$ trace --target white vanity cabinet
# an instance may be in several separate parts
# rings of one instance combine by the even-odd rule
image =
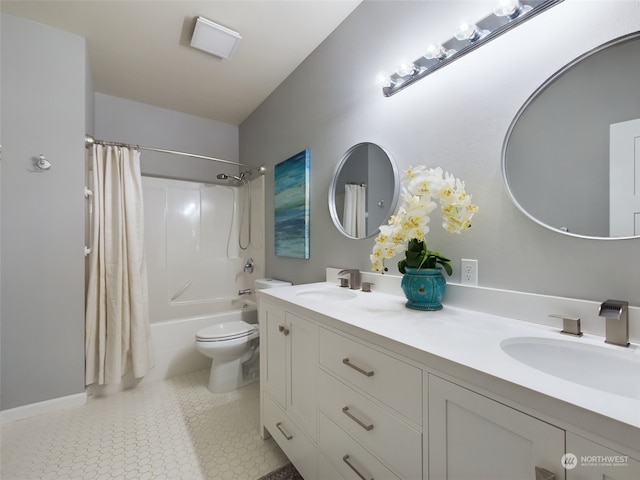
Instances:
[[[554,480],[565,479],[565,472],[561,465],[561,459],[565,452],[565,431],[484,396],[433,375],[428,375],[429,405],[428,415],[429,419],[429,478],[435,480],[464,480],[502,479],[517,480],[536,479],[535,468],[539,467],[555,475]]]
[[[570,432],[567,432],[566,448],[568,457],[567,461],[566,480],[640,480],[640,462],[628,456]]]
[[[318,404],[320,415],[318,443],[321,454],[327,457],[344,478],[418,479],[423,478],[422,465],[422,415],[423,405],[422,370],[371,345],[321,327],[319,331],[319,343]]]
[[[453,309],[429,320],[413,312],[399,311],[395,317],[378,314],[398,307],[398,300],[363,294],[362,304],[357,298],[342,308],[319,302],[306,304],[295,293],[310,291],[308,286],[267,290],[258,294],[261,343],[261,423],[263,435],[271,434],[306,480],[541,480],[640,480],[639,429],[615,423],[613,418],[580,409],[577,404],[539,392],[536,382],[547,385],[541,374],[522,369],[524,386],[507,377],[520,366],[509,363],[505,377],[486,372],[486,368],[508,359],[485,348],[476,356],[475,337],[459,327],[467,322],[478,331],[497,331],[504,320],[486,320],[481,314]],[[530,336],[530,328],[511,326],[510,335]],[[596,457],[618,457],[616,465]],[[576,455],[576,466],[564,462]],[[476,362],[484,368],[474,368]]]
[[[262,303],[259,313],[261,345],[261,410],[262,436],[267,437],[266,429],[274,438],[306,480],[313,480],[317,476],[316,453],[317,397],[316,384],[318,340],[317,335],[317,325],[313,322],[287,311],[280,307],[269,303]]]

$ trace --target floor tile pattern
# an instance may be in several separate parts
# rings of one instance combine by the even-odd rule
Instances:
[[[288,463],[287,459],[272,439],[264,441],[259,437],[259,386],[257,382],[233,392],[214,395],[207,390],[208,369],[142,385],[133,389],[104,396],[91,396],[84,406],[2,425],[0,478],[4,480],[95,480],[118,479],[155,480],[170,479],[193,480],[254,480]]]

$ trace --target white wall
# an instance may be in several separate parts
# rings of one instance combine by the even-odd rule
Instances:
[[[393,70],[402,58],[416,59],[431,40],[448,40],[460,17],[480,18],[492,9],[494,2],[432,1],[428,2],[366,1],[240,126],[240,152],[243,162],[265,163],[271,170],[266,180],[267,266],[269,275],[300,283],[323,280],[325,266],[354,267],[370,271],[369,256],[374,239],[348,240],[334,228],[327,208],[327,194],[333,170],[349,146],[362,141],[376,142],[389,151],[402,170],[416,164],[440,166],[465,180],[467,188],[480,208],[471,231],[453,237],[434,224],[428,238],[431,247],[454,259],[454,274],[450,281],[459,281],[459,258],[478,258],[480,285],[595,300],[618,298],[640,306],[640,239],[603,241],[577,239],[544,229],[523,216],[509,199],[501,177],[501,148],[510,122],[531,93],[553,73],[579,55],[618,36],[640,29],[640,5],[638,1],[595,1],[567,0],[390,98],[385,98],[374,82],[377,72]],[[311,252],[309,261],[276,257],[273,252],[273,165],[308,147],[311,152]]]
[[[84,392],[84,270],[83,247],[84,217],[84,147],[86,92],[85,75],[87,71],[84,39],[10,15],[1,14],[2,113],[1,260],[1,404],[3,410]],[[48,172],[34,173],[33,160],[43,153],[52,165]]]

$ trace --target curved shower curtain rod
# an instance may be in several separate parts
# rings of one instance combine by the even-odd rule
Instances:
[[[97,144],[109,146],[119,146],[129,148],[166,153],[202,159],[224,163],[246,167],[256,171],[260,174],[264,174],[266,171],[266,167],[262,166],[255,166],[212,157],[165,149],[136,145],[98,140],[94,139],[91,135],[85,134],[85,148],[90,148],[92,145]]]

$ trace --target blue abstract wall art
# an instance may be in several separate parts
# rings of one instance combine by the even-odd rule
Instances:
[[[310,151],[307,149],[276,165],[275,172],[275,256],[309,259],[309,223],[310,218],[309,205],[309,185]]]

